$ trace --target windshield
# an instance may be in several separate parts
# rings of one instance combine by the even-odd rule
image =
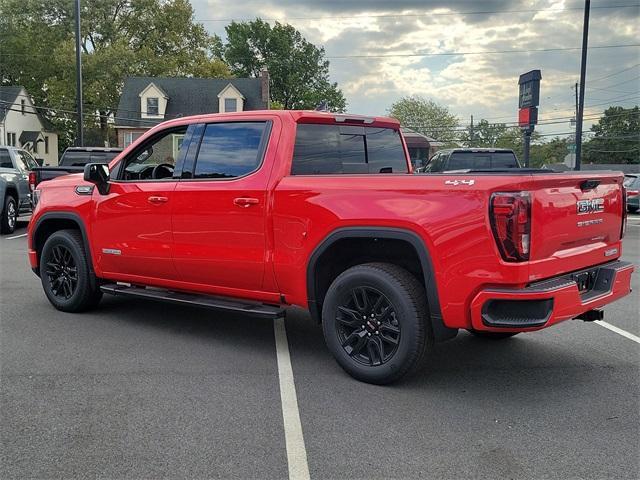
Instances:
[[[16,163],[18,168],[22,171],[29,171],[33,169],[38,167],[39,165],[31,155],[25,151],[21,150],[16,150]]]

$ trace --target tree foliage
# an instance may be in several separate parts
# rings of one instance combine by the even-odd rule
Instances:
[[[224,57],[234,75],[241,76],[258,77],[263,68],[267,68],[270,75],[270,99],[285,109],[312,109],[317,107],[322,101],[326,101],[330,110],[336,112],[344,112],[346,105],[345,98],[336,83],[331,83],[329,79],[329,61],[325,59],[324,47],[319,48],[309,42],[293,26],[276,22],[274,26],[260,19],[247,22],[233,22],[226,27],[227,42],[224,46]]]
[[[619,106],[612,106],[605,110],[603,115],[596,124],[592,125],[591,130],[595,135],[583,145],[583,157],[585,163],[602,163],[625,164],[640,163],[640,110],[638,106],[626,109]]]
[[[389,115],[399,120],[403,126],[410,128],[417,132],[445,143],[451,144],[456,142],[459,137],[459,122],[456,116],[449,111],[448,108],[433,101],[420,96],[407,96],[392,104],[389,110]]]
[[[115,112],[125,77],[138,75],[151,76],[230,76],[230,71],[217,55],[221,48],[220,38],[209,36],[202,25],[193,22],[193,10],[188,0],[102,0],[81,2],[81,47],[83,55],[83,93],[86,112],[95,114],[87,117],[87,128],[99,127],[103,139],[107,138],[107,117]],[[38,106],[70,111],[75,110],[75,83],[74,2],[70,0],[0,0],[0,81],[4,84],[23,85],[33,97]],[[62,132],[61,145],[69,144],[73,138],[74,124],[73,116],[49,109],[45,114]]]

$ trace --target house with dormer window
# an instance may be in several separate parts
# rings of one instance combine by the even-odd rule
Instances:
[[[36,107],[32,98],[23,86],[0,86],[0,145],[4,145],[18,147],[28,151],[41,163],[47,165],[58,165],[58,135],[53,126],[42,114],[42,109]]]
[[[125,81],[115,117],[115,125],[119,147],[127,147],[149,129],[163,121],[191,115],[269,109],[269,74],[265,69],[258,78],[236,78],[226,79],[204,78],[148,77],[128,77]],[[176,151],[182,139],[177,137],[174,141]]]

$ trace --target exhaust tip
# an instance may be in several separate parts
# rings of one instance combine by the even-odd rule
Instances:
[[[600,309],[594,309],[585,312],[574,318],[574,319],[578,320],[582,320],[587,322],[599,320],[604,320],[604,311]]]

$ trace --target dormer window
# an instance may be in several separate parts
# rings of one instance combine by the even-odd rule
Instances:
[[[228,112],[240,112],[244,110],[244,104],[245,98],[241,92],[231,83],[228,83],[226,87],[222,89],[218,95],[219,101],[219,113]]]
[[[224,101],[224,111],[227,112],[234,112],[238,111],[237,108],[237,99],[235,98],[225,98]]]
[[[160,100],[156,97],[147,97],[147,107],[146,111],[147,115],[151,116],[155,116],[159,115],[159,104],[158,100]]]
[[[140,106],[141,118],[160,119],[164,119],[169,99],[168,95],[158,86],[153,83],[149,83],[147,87],[139,93],[140,101]]]

